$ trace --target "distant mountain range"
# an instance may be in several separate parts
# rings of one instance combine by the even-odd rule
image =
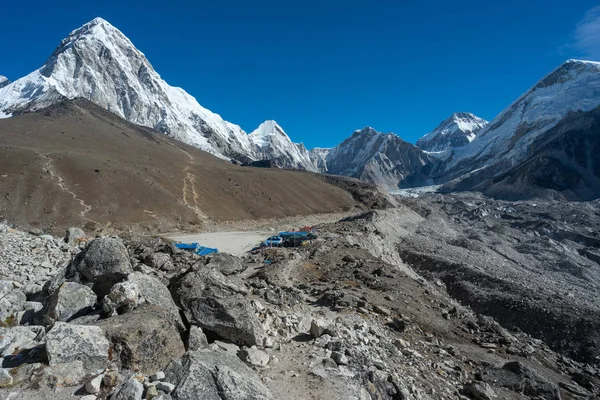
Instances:
[[[444,190],[480,190],[492,194],[516,197],[527,197],[543,189],[550,189],[568,198],[594,198],[600,196],[600,189],[597,157],[598,135],[595,118],[600,101],[600,63],[572,60],[566,62],[524,94],[489,123],[471,113],[455,113],[412,146],[393,133],[380,133],[369,127],[356,131],[336,147],[308,150],[300,143],[293,143],[283,129],[274,121],[266,121],[250,134],[202,106],[184,90],[168,85],[153,68],[144,55],[119,30],[103,19],[97,18],[70,33],[60,44],[42,67],[13,82],[0,75],[0,117],[6,118],[19,113],[38,110],[68,99],[84,98],[133,123],[151,128],[224,159],[246,162],[267,159],[279,167],[350,176],[368,181],[390,189],[428,185],[443,185]],[[514,178],[514,173],[528,178]]]

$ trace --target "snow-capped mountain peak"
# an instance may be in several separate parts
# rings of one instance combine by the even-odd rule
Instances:
[[[15,111],[39,109],[63,100],[83,97],[134,123],[154,128],[180,140],[222,157],[244,160],[255,159],[254,150],[246,133],[238,126],[225,121],[218,115],[203,107],[191,96],[182,89],[170,86],[156,72],[146,58],[123,33],[102,18],[96,18],[70,33],[60,44],[42,67],[0,89],[0,112],[9,116]]]
[[[267,120],[260,125],[256,130],[249,134],[250,140],[258,146],[261,147],[268,145],[268,143],[274,140],[279,137],[281,141],[287,142],[291,143],[291,141],[281,126],[278,125],[276,121],[272,120]]]
[[[302,143],[293,143],[289,137],[277,122],[273,120],[267,120],[261,124],[258,128],[248,135],[249,139],[256,148],[256,153],[259,158],[271,160],[277,165],[281,167],[310,170],[311,171],[319,171],[311,157],[309,152]]]
[[[538,82],[511,104],[487,125],[468,146],[455,149],[444,156],[445,161],[441,166],[445,171],[436,171],[436,174],[441,173],[445,180],[457,178],[485,167],[485,172],[489,177],[502,172],[522,161],[535,152],[531,145],[572,112],[589,112],[600,106],[600,62],[568,60]]]
[[[470,113],[464,112],[458,112],[452,114],[449,118],[443,121],[438,127],[418,140],[416,144],[425,151],[434,152],[444,151],[449,148],[463,146],[469,143],[476,137],[477,133],[483,129],[489,122]]]

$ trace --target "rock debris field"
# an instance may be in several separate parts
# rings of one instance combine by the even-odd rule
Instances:
[[[449,249],[426,250],[434,236],[426,230],[433,223],[448,230],[443,237],[459,246],[466,228],[452,218],[470,215],[469,230],[487,221],[492,204],[479,198],[399,200],[394,208],[372,211],[318,226],[319,238],[307,247],[274,249],[238,256],[222,253],[204,257],[179,250],[161,239],[130,236],[91,236],[73,227],[63,239],[0,224],[0,399],[207,399],[212,400],[255,399],[598,399],[599,360],[581,355],[581,348],[594,355],[594,334],[568,336],[549,333],[551,324],[562,326],[562,306],[592,307],[593,301],[561,302],[549,322],[537,321],[538,330],[525,329],[518,319],[508,320],[504,312],[510,305],[499,301],[494,310],[484,300],[499,298],[480,277],[485,268],[475,275]],[[475,243],[487,243],[483,229],[462,254],[483,257]],[[511,269],[507,270],[505,296],[516,291]],[[526,218],[518,207],[508,211],[515,218]],[[579,254],[594,253],[590,246],[582,245]],[[462,278],[450,278],[449,267]],[[528,245],[547,240],[539,236]]]

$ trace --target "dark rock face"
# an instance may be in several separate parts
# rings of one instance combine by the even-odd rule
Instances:
[[[193,400],[197,399],[214,400],[236,400],[240,399],[257,400],[267,400],[272,399],[271,393],[260,381],[256,373],[249,368],[235,356],[222,352],[217,352],[209,350],[189,351],[183,358],[170,364],[165,373],[168,380],[176,384],[176,388],[172,395],[175,400]]]
[[[104,331],[112,344],[116,358],[120,360],[121,367],[144,373],[152,373],[162,369],[173,359],[182,356],[185,351],[184,345],[177,327],[177,323],[169,312],[162,308],[150,305],[146,305],[126,314],[99,321],[94,324]]]
[[[336,175],[344,175],[367,181],[388,188],[397,188],[407,184],[414,185],[420,182],[427,175],[432,161],[427,154],[417,147],[404,141],[398,136],[392,133],[382,134],[369,127],[355,131],[351,137],[332,149],[328,154],[326,160],[328,173]]]
[[[556,193],[556,196],[572,200],[590,200],[600,197],[600,108],[588,113],[574,113],[570,114],[544,136],[533,142],[529,150],[529,157],[525,160],[502,174],[480,184],[482,191],[489,196],[511,200],[519,200],[541,195],[545,192]]]
[[[242,166],[252,167],[263,168],[275,168],[277,167],[274,161],[267,159],[263,159],[265,160],[251,161],[243,163],[242,162]]]

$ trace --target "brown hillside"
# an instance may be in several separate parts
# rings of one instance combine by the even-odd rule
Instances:
[[[33,113],[27,113],[0,121],[0,219],[6,219],[19,225],[61,230],[67,226],[84,225],[89,229],[112,229],[141,228],[148,231],[198,230],[204,223],[250,219],[272,218],[349,210],[357,204],[349,193],[310,174],[292,171],[240,167],[167,137],[150,129],[131,124],[85,100],[77,99]]]

